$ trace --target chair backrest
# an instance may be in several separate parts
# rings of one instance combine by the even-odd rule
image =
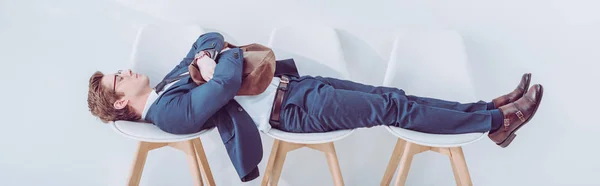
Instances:
[[[318,76],[316,75],[345,79],[350,78],[337,32],[333,28],[325,27],[284,27],[274,29],[271,34],[268,46],[274,50],[277,59],[293,58],[296,63],[300,75],[309,75]]]
[[[419,32],[405,32],[398,35],[394,44],[384,79],[384,85],[400,88],[405,90],[407,94],[463,102],[473,102],[477,101],[468,68],[467,60],[467,56],[462,38],[456,31],[421,31]]]
[[[164,78],[164,76],[174,68],[185,56],[199,36],[204,33],[203,29],[197,26],[170,24],[165,24],[161,25],[149,25],[145,26],[139,30],[133,49],[131,57],[132,63],[130,67],[133,71],[147,75],[150,80],[150,86],[153,87]]]

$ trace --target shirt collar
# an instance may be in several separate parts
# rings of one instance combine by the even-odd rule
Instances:
[[[142,120],[146,120],[146,115],[148,111],[151,106],[156,100],[161,95],[169,88],[176,83],[180,81],[181,80],[177,80],[166,85],[165,86],[161,92],[157,93],[153,89],[148,97],[144,108],[142,114]],[[180,75],[188,74],[190,72],[185,72]]]
[[[151,106],[159,96],[155,91],[151,91],[151,92],[148,97],[142,113],[142,120],[147,120],[145,119],[148,111]]]

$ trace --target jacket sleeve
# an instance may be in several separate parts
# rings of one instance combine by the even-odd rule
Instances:
[[[197,40],[193,43],[191,48],[187,54],[185,58],[183,58],[181,62],[169,73],[164,77],[170,77],[181,68],[186,68],[190,65],[194,58],[195,54],[201,51],[211,49],[215,49],[220,52],[224,46],[224,37],[220,33],[216,32],[211,32],[200,35]]]
[[[204,123],[214,114],[231,100],[237,93],[241,87],[243,63],[242,52],[238,47],[224,52],[218,58],[219,63],[217,65],[212,79],[206,83],[193,89],[184,96],[189,96],[191,105],[189,106],[188,113],[188,118],[192,119],[196,123]]]

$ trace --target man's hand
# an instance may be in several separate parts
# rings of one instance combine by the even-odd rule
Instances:
[[[211,79],[213,78],[214,71],[216,67],[216,62],[210,57],[211,53],[204,51],[197,53],[195,57],[196,58],[195,62],[199,69],[201,75],[203,79],[207,82]],[[224,47],[220,53],[229,50],[232,45],[226,42],[225,43]]]
[[[203,56],[196,61],[196,65],[197,65],[200,71],[201,75],[204,80],[208,82],[209,80],[213,78],[214,71],[216,67],[216,63],[214,60],[207,56]]]

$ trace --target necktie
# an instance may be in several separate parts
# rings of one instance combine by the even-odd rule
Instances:
[[[174,82],[183,78],[191,76],[188,74],[190,73],[186,73],[170,78],[165,78],[164,80],[157,84],[155,88],[154,88],[156,92],[157,93],[161,92],[167,84]]]

